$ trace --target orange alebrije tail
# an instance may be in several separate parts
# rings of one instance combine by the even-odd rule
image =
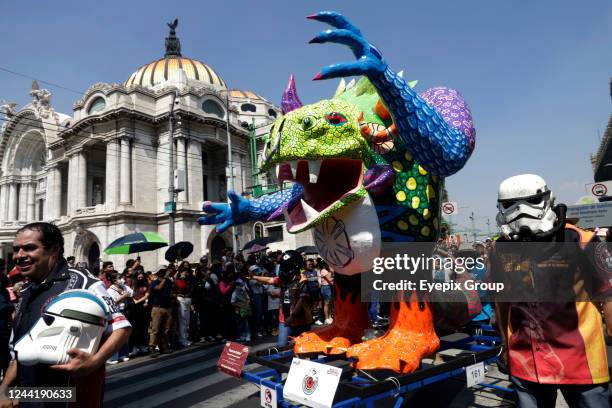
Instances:
[[[384,121],[392,119],[391,118],[391,116],[389,112],[382,102],[380,98],[374,108],[374,112]]]

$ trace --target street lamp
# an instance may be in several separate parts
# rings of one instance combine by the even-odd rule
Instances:
[[[230,113],[229,94],[229,90],[226,94],[226,126],[227,140],[228,160],[227,158],[228,166],[228,172],[227,176],[229,179],[227,183],[227,191],[226,198],[228,203],[231,207],[231,201],[229,193],[232,190],[234,190],[233,173],[232,150],[231,138],[230,129]],[[235,226],[232,226],[231,229],[232,241],[232,245],[234,253],[237,253],[237,239]]]
[[[176,120],[174,109],[175,105],[178,104],[177,98],[178,96],[178,88],[176,88],[172,94],[172,98],[169,109],[169,161],[168,200],[169,208],[165,208],[169,216],[169,245],[172,246],[175,242],[175,223],[174,214],[176,210],[175,196],[176,196],[174,181],[174,127]]]

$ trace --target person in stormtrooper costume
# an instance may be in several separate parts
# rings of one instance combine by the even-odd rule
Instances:
[[[559,389],[570,407],[610,407],[609,376],[601,315],[593,301],[576,302],[579,294],[573,292],[582,290],[578,283],[584,282],[584,271],[588,269],[600,277],[607,272],[597,265],[594,247],[601,244],[595,235],[567,222],[565,204],[555,205],[555,197],[542,177],[529,173],[508,178],[500,183],[497,203],[498,213],[496,220],[501,232],[490,257],[490,278],[493,282],[507,280],[510,275],[521,273],[521,279],[536,288],[536,284],[553,287],[560,281],[571,293],[570,298],[528,298],[535,301],[526,301],[515,294],[510,297],[498,297],[495,304],[497,321],[503,342],[501,358],[502,369],[507,369],[516,392],[517,405],[521,407],[554,407]],[[597,293],[607,299],[611,290],[607,279],[595,279]],[[558,248],[550,252],[542,251],[541,248]],[[522,249],[517,259],[517,246]]]

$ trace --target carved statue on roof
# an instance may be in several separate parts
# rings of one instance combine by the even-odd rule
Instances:
[[[181,46],[180,41],[176,35],[176,28],[178,25],[178,17],[171,22],[167,24],[170,29],[168,37],[166,37],[165,42],[165,49],[166,47],[165,55],[166,57],[171,56],[181,56]]]
[[[11,119],[16,113],[16,109],[17,103],[13,102],[9,102],[3,99],[0,103],[0,112],[4,114],[4,118],[0,117],[0,135],[3,134],[9,119]]]
[[[29,94],[33,99],[31,104],[41,118],[46,119],[53,117],[57,121],[59,120],[59,116],[55,112],[51,106],[51,100],[52,94],[49,90],[45,89],[40,89],[38,82],[35,80],[33,80],[31,90]]]
[[[15,102],[9,102],[3,99],[0,103],[0,111],[6,116],[7,120],[16,114],[16,109],[17,103]]]

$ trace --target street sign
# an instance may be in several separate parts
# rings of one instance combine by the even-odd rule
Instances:
[[[239,343],[231,342],[227,342],[219,359],[217,365],[218,369],[223,372],[232,376],[239,378],[241,377],[242,370],[245,364],[249,351],[249,347]]]
[[[309,407],[318,408],[331,408],[342,371],[341,368],[313,362],[309,360],[305,360],[293,358],[283,392],[284,398],[292,400]]]
[[[261,384],[260,393],[260,403],[261,407],[268,408],[277,408],[277,395],[276,390],[265,385]]]
[[[176,211],[176,202],[165,202],[164,205],[164,213],[168,214],[175,213]]]
[[[454,215],[458,214],[458,208],[457,202],[443,202],[441,208],[443,216],[444,215]]]
[[[601,202],[601,203],[581,205],[568,206],[566,217],[569,218],[574,218],[578,219],[578,226],[585,228],[608,227],[612,227],[612,202]]]
[[[604,197],[609,196],[612,192],[612,181],[606,181],[604,182],[591,183],[585,185],[586,193],[595,197]]]

